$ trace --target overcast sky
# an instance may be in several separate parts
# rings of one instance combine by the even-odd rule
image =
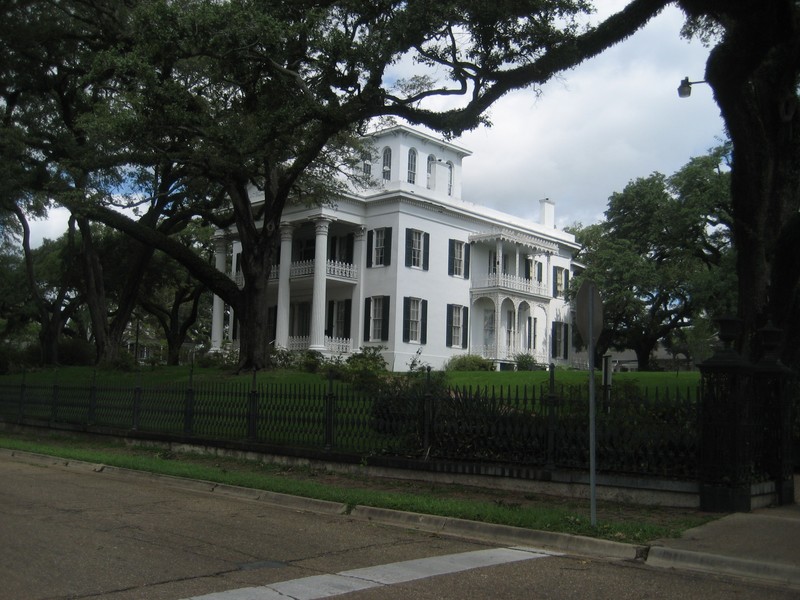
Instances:
[[[681,79],[687,76],[693,81],[703,80],[708,50],[698,42],[689,42],[679,36],[684,17],[678,9],[669,8],[631,38],[544,86],[538,98],[529,90],[508,95],[490,110],[491,127],[471,131],[455,141],[474,152],[463,164],[463,199],[538,221],[539,199],[548,197],[556,203],[556,222],[560,228],[580,221],[585,225],[601,220],[611,193],[622,190],[629,181],[658,171],[670,176],[694,156],[702,155],[722,141],[725,132],[709,87],[704,84],[693,85],[691,98],[679,98],[676,91]],[[624,1],[598,0],[605,12],[623,7]]]
[[[695,85],[690,98],[679,99],[676,90],[683,76],[695,81],[703,79],[708,50],[698,42],[687,42],[679,34],[683,21],[682,13],[671,6],[631,38],[544,86],[538,97],[530,90],[509,94],[493,106],[489,114],[493,126],[479,128],[453,141],[474,153],[463,162],[463,199],[538,221],[539,199],[547,197],[555,202],[557,226],[564,227],[580,221],[585,225],[601,220],[611,193],[622,190],[629,181],[658,171],[670,176],[693,156],[702,155],[722,140],[724,133],[718,109],[706,84]],[[42,237],[56,238],[65,230],[66,212],[55,210],[47,221],[33,223],[34,245],[40,243]],[[626,0],[598,0],[597,20],[624,6]]]

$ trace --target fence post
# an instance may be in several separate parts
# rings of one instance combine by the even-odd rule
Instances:
[[[132,428],[133,431],[138,431],[140,424],[141,400],[142,396],[141,379],[141,373],[137,378],[137,383],[134,389],[133,403]]]
[[[253,369],[251,388],[248,397],[247,425],[248,439],[254,442],[257,438],[258,426],[258,393],[256,379],[256,368]]]
[[[753,393],[751,367],[731,346],[740,334],[741,323],[738,319],[727,317],[718,319],[719,338],[725,346],[716,350],[713,356],[698,365],[701,372],[702,400],[700,406],[699,473],[701,510],[715,512],[750,512],[752,503],[751,493],[752,441],[748,407],[749,395]]]
[[[51,424],[57,422],[58,414],[57,416],[58,408],[58,392],[59,388],[58,381],[58,369],[55,373],[55,378],[53,386],[53,392],[51,402],[51,419],[50,417]]]
[[[189,386],[186,390],[185,396],[184,417],[184,424],[183,429],[184,435],[192,435],[193,431],[193,421],[195,397],[194,390],[190,382]]]
[[[431,434],[433,417],[432,412],[431,374],[431,367],[427,365],[426,372],[426,383],[423,401],[423,446],[426,452],[426,457],[428,456],[431,445]]]
[[[18,423],[21,424],[24,418],[24,413],[26,385],[26,372],[23,368],[22,377],[22,382],[20,388],[20,393],[18,411]]]
[[[768,323],[759,333],[764,355],[756,365],[754,374],[755,388],[758,392],[754,397],[762,402],[755,410],[764,414],[765,421],[759,429],[762,438],[759,446],[763,453],[763,464],[766,471],[775,484],[776,502],[780,505],[794,504],[795,499],[793,467],[792,430],[792,400],[788,387],[795,373],[780,361],[778,348],[782,331]]]
[[[325,407],[325,450],[329,451],[333,448],[334,442],[334,423],[335,405],[336,397],[334,393],[333,382],[333,371],[329,369],[328,378],[328,383],[327,392],[324,399]]]
[[[97,403],[96,394],[96,381],[97,371],[96,368],[93,372],[92,382],[90,388],[89,403],[86,426],[94,424],[95,420],[96,412],[96,401]]]
[[[551,470],[555,469],[555,440],[556,418],[555,409],[556,405],[555,380],[555,364],[550,362],[549,369],[549,385],[548,392],[546,396],[547,426],[546,468]]]

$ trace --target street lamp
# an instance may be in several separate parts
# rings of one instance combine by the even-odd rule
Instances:
[[[691,86],[695,84],[704,83],[708,83],[703,80],[700,81],[690,82],[688,77],[685,77],[681,82],[677,89],[679,97],[684,98],[691,96]]]

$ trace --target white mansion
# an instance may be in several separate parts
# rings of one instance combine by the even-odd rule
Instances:
[[[572,356],[571,307],[563,297],[573,268],[572,258],[578,248],[573,235],[556,229],[553,202],[541,199],[539,224],[460,200],[462,161],[471,152],[400,124],[373,134],[376,157],[364,161],[363,169],[375,179],[374,187],[362,192],[344,195],[328,206],[291,206],[282,215],[280,260],[271,272],[269,334],[276,346],[290,350],[313,349],[329,356],[346,355],[368,346],[381,346],[390,370],[405,371],[414,357],[435,368],[440,368],[453,356],[470,353],[492,359],[497,367],[514,364],[518,354],[531,354],[538,363],[567,363]],[[232,232],[217,232],[217,268],[236,278],[240,245]],[[227,326],[225,308],[220,298],[214,297],[211,346],[216,349],[236,341],[236,328]]]

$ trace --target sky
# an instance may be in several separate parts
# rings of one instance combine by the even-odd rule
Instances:
[[[531,90],[508,94],[489,111],[492,126],[470,131],[454,141],[474,153],[463,162],[463,199],[522,217],[538,220],[540,198],[549,198],[555,203],[556,225],[561,228],[577,223],[587,225],[602,220],[610,196],[638,177],[645,177],[656,171],[671,175],[695,156],[701,156],[724,139],[724,126],[708,85],[694,84],[690,98],[678,98],[677,87],[684,76],[693,81],[702,81],[709,50],[697,41],[689,42],[679,36],[684,19],[679,9],[668,8],[634,36],[544,86],[538,98]],[[622,8],[624,1],[598,0],[604,15]]]
[[[474,153],[463,161],[462,199],[538,222],[540,198],[549,198],[555,203],[556,225],[560,228],[578,223],[586,225],[602,220],[610,196],[638,177],[646,177],[656,171],[671,175],[695,156],[702,155],[722,141],[725,131],[708,85],[694,84],[690,98],[679,98],[676,91],[681,79],[688,76],[691,81],[702,81],[709,50],[696,41],[689,42],[679,36],[684,17],[678,9],[669,7],[632,37],[543,86],[539,95],[529,89],[509,94],[496,103],[488,114],[492,127],[480,127],[452,141]],[[66,230],[66,210],[52,211],[48,219],[32,223],[33,245],[38,245],[43,237],[56,238]],[[598,10],[595,21],[623,8],[626,0],[597,0]]]

